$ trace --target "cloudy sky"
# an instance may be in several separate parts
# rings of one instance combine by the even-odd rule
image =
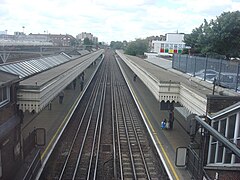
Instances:
[[[107,42],[120,40],[121,41],[126,40],[128,41],[153,35],[159,35],[174,32],[190,33],[194,28],[198,27],[205,20],[215,19],[223,12],[240,10],[240,0],[43,0],[39,1],[35,0],[0,0],[0,31],[7,31],[8,34],[12,34],[16,31],[23,31],[27,34],[32,33],[42,33],[47,32],[53,34],[70,34],[74,36],[82,32],[90,32],[101,41]]]

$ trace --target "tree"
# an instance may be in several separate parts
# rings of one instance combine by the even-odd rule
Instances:
[[[85,48],[85,49],[91,51],[93,43],[87,36],[85,39],[84,37],[83,45],[87,46]]]
[[[240,57],[240,50],[239,52],[240,46],[240,14],[239,10],[234,12],[225,12],[220,15],[216,20],[212,20],[208,22],[204,19],[204,23],[200,25],[200,27],[194,29],[191,34],[185,36],[185,37],[184,41],[187,45],[192,47],[191,51],[195,53],[210,54],[216,54],[225,55],[228,60],[231,57]]]
[[[202,24],[199,28],[195,28],[192,32],[191,34],[187,35],[185,35],[184,40],[184,41],[186,44],[187,45],[191,47],[192,54],[193,53],[200,53],[201,51],[201,46],[199,42],[199,37],[200,39],[201,34],[203,34],[202,29]]]
[[[137,55],[143,55],[145,54],[143,53],[148,51],[148,41],[145,39],[135,39],[137,40],[128,43],[125,53],[127,54],[136,56]]]
[[[70,45],[73,46],[78,46],[80,44],[78,40],[76,39],[70,39]]]
[[[111,41],[110,46],[111,48],[116,49],[123,49],[124,45],[123,47],[123,42],[117,41]]]
[[[85,38],[84,39],[83,44],[86,45],[92,45],[93,44],[91,40],[87,37]]]
[[[213,27],[212,27],[214,39],[213,44],[216,50],[219,54],[225,54],[227,58],[232,57],[240,57],[240,11],[235,11],[237,12],[226,12],[217,18],[217,20],[213,22]]]

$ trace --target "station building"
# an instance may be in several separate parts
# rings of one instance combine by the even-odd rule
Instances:
[[[19,168],[21,164],[22,159],[21,144],[21,121],[19,112],[17,106],[17,93],[16,93],[19,80],[19,76],[6,72],[0,71],[0,179],[13,179],[10,176],[15,174]]]
[[[239,97],[229,97],[217,96],[213,96],[209,98],[208,111],[208,118],[212,127],[217,131],[224,137],[225,137],[227,141],[231,142],[236,148],[240,149],[240,104]],[[237,179],[240,174],[240,158],[236,155],[226,146],[222,142],[218,140],[212,135],[208,138],[208,142],[209,140],[208,147],[206,150],[207,153],[205,165],[204,169],[212,179]],[[220,104],[216,108],[216,104]]]
[[[166,40],[162,41],[152,41],[151,53],[152,52],[157,53],[159,55],[170,55],[176,53],[182,53],[182,52],[185,47],[185,43],[183,42],[184,38],[184,33],[167,33],[166,36]]]
[[[79,55],[75,56],[71,56],[62,52],[60,54],[51,56],[10,63],[5,63],[0,66],[0,179],[13,179],[16,174],[26,161],[26,157],[32,152],[40,139],[37,132],[38,129],[43,130],[43,128],[37,128],[32,131],[30,131],[28,135],[23,136],[24,123],[28,122],[27,120],[35,117],[34,115],[40,112],[45,107],[49,105],[54,98],[77,78],[79,79],[85,69],[92,65],[95,60],[102,57],[102,50],[96,52],[90,53],[87,51],[79,51]],[[28,119],[25,117],[31,117]]]

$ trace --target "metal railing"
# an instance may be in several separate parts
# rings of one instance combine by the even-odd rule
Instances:
[[[201,161],[201,160],[195,151],[190,148],[188,148],[188,153],[187,164],[187,168],[190,172],[192,176],[192,178],[197,179],[201,179],[202,175],[201,168],[202,170]]]
[[[191,56],[189,55],[174,54],[172,66],[173,68],[183,72],[202,79],[207,81],[214,82],[214,78],[216,83],[216,84],[226,88],[233,89],[236,91],[240,91],[240,62],[236,61],[232,61],[223,59],[217,59],[206,57]]]

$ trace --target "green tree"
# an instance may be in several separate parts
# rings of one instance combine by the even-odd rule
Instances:
[[[199,42],[200,35],[203,33],[202,30],[202,25],[198,28],[193,29],[192,33],[190,34],[185,35],[184,37],[184,41],[186,44],[187,45],[191,47],[191,51],[195,53],[200,53],[201,49],[200,47],[201,47],[200,43]]]
[[[85,49],[91,51],[92,49],[93,42],[87,37],[85,39],[84,37],[83,44],[84,46],[85,44]]]
[[[233,12],[225,12],[220,16],[218,17],[216,21],[213,22],[213,26],[212,27],[214,39],[213,44],[212,44],[216,50],[215,52],[216,52],[220,54],[226,55],[227,58],[232,57],[240,57],[240,11],[237,11]]]
[[[143,53],[148,51],[148,41],[145,39],[136,39],[135,41],[129,42],[126,48],[125,53],[131,55],[137,56],[138,55],[143,55],[145,54]]]
[[[208,22],[204,19],[204,23],[200,25],[200,27],[194,29],[191,34],[187,35],[186,35],[184,40],[186,44],[187,45],[192,47],[191,51],[195,53],[210,54],[217,54],[224,55],[228,58],[233,57],[240,57],[240,50],[239,52],[240,46],[240,14],[239,10],[234,12],[225,12],[220,15],[216,20],[212,20]]]
[[[78,46],[80,44],[78,40],[76,39],[70,39],[70,45],[73,46]]]
[[[111,41],[110,46],[111,48],[116,49],[123,49],[124,45],[123,47],[123,42],[117,41]]]
[[[92,45],[93,44],[91,40],[87,37],[85,39],[84,37],[83,45]]]

